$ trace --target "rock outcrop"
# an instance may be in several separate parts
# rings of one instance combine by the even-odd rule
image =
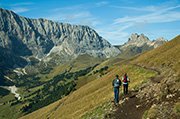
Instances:
[[[156,40],[151,41],[148,37],[144,36],[144,34],[137,35],[139,34],[136,33],[134,34],[133,35],[132,33],[131,38],[129,38],[127,42],[121,46],[121,50],[123,48],[136,46],[139,47],[140,47],[146,44],[147,46],[156,48],[163,44],[167,42],[167,40],[162,37]]]
[[[110,57],[115,56],[121,53],[120,50],[111,45],[110,43],[100,36],[98,35],[96,31],[87,26],[75,25],[71,25],[66,23],[62,23],[56,22],[50,20],[39,18],[41,19],[31,19],[19,16],[10,10],[6,10],[0,7],[0,47],[10,52],[15,56],[22,57],[26,57],[33,56],[42,61],[46,62],[51,61],[55,61],[55,64],[59,64],[73,59],[81,54],[88,54],[95,57],[106,57],[106,58]],[[17,62],[13,63],[17,65],[21,64]]]

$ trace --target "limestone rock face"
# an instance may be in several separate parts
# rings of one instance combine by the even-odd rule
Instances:
[[[129,38],[127,42],[120,47],[123,48],[135,46],[140,47],[144,45],[145,44],[149,46],[149,47],[153,47],[156,48],[163,44],[167,42],[167,40],[162,37],[156,40],[151,41],[148,37],[144,36],[144,34],[140,34],[139,36],[136,32],[135,34],[133,34],[132,33],[131,38]]]
[[[113,46],[107,41],[105,39],[98,35],[96,31],[87,26],[75,25],[71,25],[66,23],[62,23],[56,22],[50,20],[39,18],[41,19],[31,19],[19,16],[10,10],[6,10],[0,7],[0,47],[6,50],[19,57],[26,57],[33,56],[46,62],[51,61],[55,61],[56,65],[73,59],[81,54],[88,54],[95,57],[106,57],[106,58],[110,57],[115,56],[121,53],[121,51]],[[13,63],[19,65],[18,61]]]

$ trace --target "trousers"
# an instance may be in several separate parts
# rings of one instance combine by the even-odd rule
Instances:
[[[114,88],[114,90],[115,102],[118,103],[119,102],[118,97],[119,99],[119,87],[115,87],[117,88]]]
[[[123,84],[123,90],[124,94],[127,94],[128,92],[128,84]]]

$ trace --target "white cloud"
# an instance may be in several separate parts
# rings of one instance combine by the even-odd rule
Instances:
[[[65,22],[67,22],[71,24],[82,25],[87,25],[91,27],[93,27],[97,25],[98,24],[99,24],[101,23],[97,21],[96,17],[92,17],[94,16],[88,11],[77,11],[79,12],[70,13],[72,14],[56,12],[52,15],[48,17],[45,17],[54,21]]]
[[[103,6],[109,3],[110,2],[104,1],[96,3],[97,8],[98,7]]]
[[[179,21],[180,19],[180,12],[169,12],[167,13],[160,13],[162,14],[156,13],[151,14],[140,16],[134,17],[126,16],[122,18],[117,18],[119,19],[114,20],[114,24],[116,24],[128,22],[140,22],[144,23],[145,20],[147,23],[157,23],[168,22]]]
[[[158,6],[150,6],[146,7],[148,10],[145,9],[145,7],[142,8],[124,7],[118,7],[124,9],[138,10],[145,11],[144,15],[131,16],[127,16],[129,15],[119,18],[115,19],[112,24],[108,26],[104,26],[104,28],[97,29],[98,33],[104,37],[105,39],[109,41],[113,44],[121,44],[127,42],[128,37],[130,37],[131,32],[129,31],[142,31],[146,32],[146,30],[145,30],[148,26],[149,24],[154,23],[164,23],[169,22],[180,21],[180,12],[175,9],[180,8],[180,5],[175,5],[177,6],[163,7],[164,8],[160,7],[158,9]],[[156,32],[156,39],[158,35]],[[133,28],[134,29],[129,29],[129,28]],[[162,36],[164,35],[166,34],[162,34]],[[153,38],[155,38],[154,36]]]
[[[29,11],[31,10],[26,8],[20,7],[15,7],[17,8],[12,8],[12,12],[13,11],[16,13],[20,13]]]
[[[111,7],[116,8],[125,9],[132,10],[145,11],[156,11],[156,8],[153,6],[149,6],[141,8],[129,7],[120,6],[116,6],[112,5]]]
[[[35,3],[29,2],[25,2],[23,3],[19,3],[11,4],[11,6],[21,6],[24,5],[22,6],[27,5],[31,5]]]
[[[76,5],[67,7],[56,8],[51,11],[58,12],[56,11],[69,10],[75,10],[84,8],[83,5]]]
[[[147,21],[149,23],[157,23],[166,22],[179,21],[180,19],[179,14],[180,16],[180,12],[174,12],[170,10],[173,10],[177,8],[180,8],[180,5],[176,5],[178,6],[170,7],[166,8],[157,10],[153,9],[156,11],[150,14],[139,16],[134,17],[128,16],[126,16],[122,18],[118,18],[114,20],[114,24],[116,24],[128,22],[140,22]]]

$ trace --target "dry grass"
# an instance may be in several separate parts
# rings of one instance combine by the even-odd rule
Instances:
[[[115,77],[116,73],[122,76],[124,72],[128,72],[128,74],[131,80],[130,87],[131,88],[132,88],[136,85],[138,85],[143,82],[143,80],[147,78],[148,77],[155,76],[158,74],[157,73],[150,70],[148,70],[131,65],[120,65],[122,66],[118,66],[113,70],[107,74],[102,77],[87,84],[82,87],[68,96],[61,106],[58,107],[56,111],[51,111],[57,106],[59,101],[56,102],[50,105],[50,107],[48,106],[37,111],[31,114],[24,117],[23,116],[24,119],[31,118],[37,119],[42,118],[47,118],[47,115],[49,118],[56,119],[54,118],[60,119],[79,118],[101,104],[113,98],[113,92],[112,81]]]
[[[164,68],[168,68],[166,67],[172,68],[172,66],[174,70],[176,70],[180,67],[179,63],[180,55],[179,48],[180,50],[180,35],[178,36],[172,40],[165,44],[164,44],[161,46],[148,52],[141,55],[136,59],[131,62],[133,63],[137,63],[135,64],[139,63],[143,65],[150,66],[148,67]]]
[[[178,50],[180,47],[180,35],[172,40],[165,44],[157,48],[146,53],[144,53],[130,60],[119,63],[116,63],[116,65],[113,65],[108,69],[109,71],[106,75],[87,84],[77,90],[64,99],[63,103],[59,106],[58,105],[62,101],[58,101],[48,106],[23,117],[21,118],[26,119],[31,118],[38,119],[42,118],[42,119],[46,118],[59,119],[65,119],[80,118],[80,117],[94,109],[101,104],[113,98],[113,92],[112,81],[115,77],[116,74],[122,76],[124,72],[127,72],[131,82],[130,83],[130,89],[134,88],[136,86],[141,84],[145,81],[149,79],[149,77],[155,77],[158,75],[155,71],[142,68],[132,65],[128,64],[129,61],[133,64],[140,64],[144,66],[153,68],[162,69],[166,69],[171,68],[175,71],[179,71],[180,65],[179,61],[180,57],[180,53]],[[109,60],[105,62],[101,65],[99,67],[101,68],[108,64],[108,62],[113,62],[110,58]],[[56,110],[57,105],[58,107]]]
[[[84,54],[85,55],[81,55],[79,56],[75,59],[71,61],[61,65],[54,67],[54,69],[48,74],[43,76],[42,74],[40,77],[48,77],[48,79],[52,79],[54,76],[64,73],[65,71],[74,72],[81,70],[83,70],[89,67],[91,67],[97,64],[101,64],[99,63],[103,62],[103,59],[99,58],[95,58],[91,56]]]

